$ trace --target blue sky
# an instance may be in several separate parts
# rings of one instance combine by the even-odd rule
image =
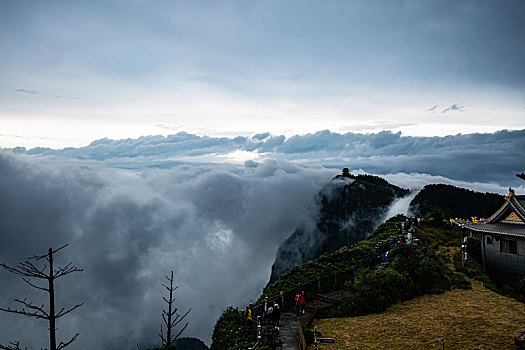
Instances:
[[[210,136],[248,136],[262,132],[290,136],[328,129],[335,132],[377,132],[383,130],[401,131],[405,135],[441,135],[525,128],[525,25],[522,20],[525,10],[523,1],[259,1],[92,1],[7,1],[0,3],[0,75],[0,147],[50,147],[81,146],[104,137],[116,139],[146,135],[173,134],[181,131]]]

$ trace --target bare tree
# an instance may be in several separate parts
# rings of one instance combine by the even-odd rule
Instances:
[[[68,246],[67,244],[55,250],[50,247],[46,255],[34,256],[19,264],[15,267],[10,267],[4,263],[0,265],[2,267],[8,271],[17,275],[22,276],[23,281],[32,287],[49,293],[49,303],[47,311],[44,305],[36,305],[24,299],[14,299],[14,301],[22,305],[22,309],[0,308],[1,311],[18,314],[39,319],[43,319],[49,321],[50,346],[50,350],[61,350],[76,340],[79,334],[74,335],[69,341],[56,343],[56,320],[61,317],[80,307],[83,303],[79,304],[67,309],[62,307],[57,313],[55,307],[55,288],[54,284],[56,279],[74,272],[84,271],[74,266],[73,267],[71,262],[63,267],[54,268],[53,254]],[[19,342],[13,342],[8,346],[1,346],[0,349],[19,350]],[[35,284],[32,279],[42,280],[47,281],[47,286]],[[45,260],[49,265],[45,263],[39,267],[37,263]]]
[[[5,346],[0,344],[0,349],[9,350],[22,350],[18,341],[14,341],[16,342],[10,342],[8,346]],[[27,350],[27,348],[24,349]]]
[[[181,330],[175,335],[173,335],[175,327],[184,320],[191,310],[191,307],[183,316],[177,313],[178,309],[174,306],[175,298],[172,293],[179,287],[173,287],[173,270],[170,276],[171,277],[165,276],[169,282],[169,286],[163,285],[169,292],[169,299],[163,298],[163,299],[168,305],[168,311],[163,309],[162,312],[163,321],[166,327],[166,333],[164,336],[162,322],[161,325],[161,330],[159,334],[162,341],[162,349],[166,349],[172,346],[188,325],[187,321]]]

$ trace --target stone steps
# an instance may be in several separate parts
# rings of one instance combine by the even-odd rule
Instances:
[[[290,312],[285,312],[281,314],[280,325],[280,329],[279,338],[282,343],[282,350],[298,350],[297,336],[298,324],[299,319],[297,314]]]
[[[309,321],[315,317],[317,310],[327,307],[340,300],[344,297],[349,295],[353,292],[347,289],[343,289],[337,291],[321,294],[319,298],[308,303],[304,314],[301,314],[293,312],[283,312],[280,319],[280,331],[279,338],[282,343],[282,350],[298,350],[299,346],[297,338],[298,322],[300,321],[302,326],[305,326]]]

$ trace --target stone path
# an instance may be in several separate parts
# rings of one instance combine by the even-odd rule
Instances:
[[[300,350],[297,337],[298,323],[300,320],[302,328],[303,328],[314,318],[318,310],[325,308],[342,299],[347,296],[351,295],[353,291],[346,289],[342,289],[336,291],[320,294],[318,295],[316,299],[309,301],[307,299],[307,306],[304,314],[300,314],[292,312],[286,312],[282,313],[280,321],[280,330],[279,339],[282,343],[282,350]],[[376,247],[375,257],[377,254],[377,250],[384,246],[382,244]],[[392,241],[387,239],[388,245],[387,249],[389,249]],[[396,244],[397,240],[394,239],[392,244]]]
[[[282,343],[282,350],[299,350],[299,345],[297,340],[298,322],[300,321],[303,327],[307,325],[311,319],[315,317],[317,310],[327,307],[340,300],[344,297],[350,295],[352,292],[346,289],[340,290],[317,295],[319,296],[308,304],[304,314],[300,314],[291,312],[283,312],[280,319],[280,331],[279,338]]]
[[[282,350],[297,350],[298,348],[297,338],[298,322],[299,319],[296,313],[289,312],[285,312],[281,314],[280,323],[280,329],[279,338],[282,342]]]

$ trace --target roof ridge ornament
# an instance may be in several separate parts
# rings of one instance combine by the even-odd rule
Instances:
[[[525,173],[523,172],[520,174],[516,174],[516,176],[524,180],[525,180]]]

